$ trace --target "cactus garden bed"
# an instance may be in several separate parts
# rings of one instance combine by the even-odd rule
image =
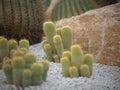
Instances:
[[[91,77],[89,78],[84,77],[72,78],[66,78],[62,77],[61,70],[61,65],[59,63],[55,63],[51,62],[50,64],[50,68],[49,68],[47,80],[40,85],[38,86],[32,86],[24,88],[24,90],[119,90],[120,88],[120,67],[114,66],[110,66],[94,63],[93,69],[93,73]],[[22,90],[22,89],[20,86],[19,88],[13,85],[9,85],[6,83],[6,79],[4,74],[2,70],[0,70],[0,90]],[[41,60],[45,55],[42,49],[41,44],[35,44],[37,45],[30,46],[30,51],[35,53],[36,54],[38,59]]]

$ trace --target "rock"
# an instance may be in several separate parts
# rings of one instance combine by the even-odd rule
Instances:
[[[118,4],[109,5],[111,6],[106,6],[102,8],[92,10],[78,16],[74,16],[70,18],[66,19],[62,19],[62,20],[56,22],[56,26],[59,27],[61,27],[67,25],[71,26],[73,34],[73,44],[77,44],[81,45],[84,51],[84,53],[91,53],[94,55],[95,61],[103,64],[113,65],[120,66],[120,3],[116,3]]]

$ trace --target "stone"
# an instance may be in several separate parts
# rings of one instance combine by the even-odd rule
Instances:
[[[58,27],[62,27],[63,26],[68,25],[72,28],[73,36],[73,44],[80,44],[83,49],[84,53],[92,53],[94,56],[94,61],[99,63],[104,64],[111,65],[120,66],[120,3],[116,3],[118,4],[115,4],[107,6],[97,9],[91,10],[83,14],[76,16],[74,16],[70,18],[66,18],[56,22],[56,26]]]

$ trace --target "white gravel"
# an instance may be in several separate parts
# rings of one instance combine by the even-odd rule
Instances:
[[[114,66],[110,66],[99,64],[94,63],[93,74],[90,78],[81,77],[77,78],[66,78],[62,77],[61,70],[61,65],[58,63],[52,63],[51,61],[50,66],[50,68],[48,72],[48,74],[47,81],[42,83],[41,85],[32,87],[33,86],[25,88],[25,90],[120,90],[120,67]],[[13,85],[7,85],[5,82],[5,77],[3,72],[1,70],[0,73],[0,90],[16,90],[19,88],[17,88]],[[30,47],[30,51],[35,53],[40,61],[45,55],[42,49],[40,44],[35,44],[37,45],[34,45]],[[21,90],[23,89],[21,88],[19,89]]]

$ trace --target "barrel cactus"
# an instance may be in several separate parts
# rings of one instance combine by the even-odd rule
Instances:
[[[31,45],[32,44],[42,41],[41,40],[43,31],[42,30],[42,25],[45,19],[45,14],[43,0],[0,0],[0,35],[3,35],[9,39],[10,38],[14,38],[18,40],[22,39],[20,38],[25,38],[29,40]]]

